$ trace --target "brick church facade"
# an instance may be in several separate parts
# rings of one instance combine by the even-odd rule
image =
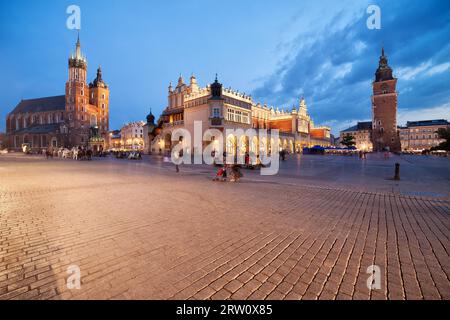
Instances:
[[[87,59],[82,55],[80,41],[78,37],[75,53],[71,55],[68,61],[69,76],[65,88],[65,95],[25,100],[20,101],[13,111],[7,115],[6,124],[6,130],[8,145],[10,149],[20,149],[23,144],[27,144],[34,150],[52,147],[52,148],[82,146],[89,147],[96,151],[106,148],[107,135],[109,130],[109,88],[103,80],[101,68],[98,68],[96,78],[88,85],[87,80]]]

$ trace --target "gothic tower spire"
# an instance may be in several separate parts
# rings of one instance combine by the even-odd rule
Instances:
[[[77,39],[76,46],[75,58],[81,60],[82,58],[81,50],[81,46],[79,34],[79,30],[78,33]]]

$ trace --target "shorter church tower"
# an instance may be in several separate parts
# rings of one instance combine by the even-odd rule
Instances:
[[[107,85],[103,80],[101,66],[97,70],[97,75],[93,82],[91,82],[89,86],[90,98],[90,104],[97,107],[98,112],[97,115],[97,123],[98,131],[99,135],[106,139],[109,131],[109,89]]]
[[[373,119],[372,120],[372,136],[373,150],[376,152],[387,150],[393,152],[397,152],[401,151],[401,147],[399,135],[397,127],[397,94],[396,89],[397,79],[393,77],[393,72],[389,65],[383,49],[379,62],[379,66],[375,74],[375,80],[373,83],[372,110]]]

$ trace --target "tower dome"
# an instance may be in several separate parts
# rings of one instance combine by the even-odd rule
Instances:
[[[217,99],[222,97],[222,85],[218,80],[217,73],[216,76],[215,81],[214,83],[210,85],[212,97],[213,99]]]
[[[151,109],[150,108],[150,113],[147,115],[146,120],[147,118],[147,123],[150,124],[154,124],[155,118],[153,114],[152,113]]]
[[[89,87],[97,87],[106,88],[108,87],[104,81],[103,82],[102,75],[102,71],[100,65],[99,68],[97,70],[97,75],[93,82],[91,83],[90,83]]]
[[[381,56],[380,57],[379,62],[379,66],[375,74],[375,82],[379,82],[394,79],[393,75],[393,71],[389,65],[388,66],[388,61],[387,56],[385,56],[384,48],[382,48]]]

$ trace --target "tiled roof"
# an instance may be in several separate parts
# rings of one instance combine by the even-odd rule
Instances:
[[[343,132],[351,132],[356,131],[358,130],[358,126],[356,125],[354,126],[353,126],[342,131]]]
[[[358,122],[357,127],[358,130],[371,130],[372,126],[372,121],[367,121],[369,122]]]
[[[368,122],[358,122],[357,125],[351,127],[342,131],[343,132],[351,132],[363,130],[371,130],[372,126],[372,122],[370,121],[366,121]]]
[[[433,120],[415,121],[408,121],[407,123],[407,127],[427,126],[438,125],[448,125],[449,123],[447,120],[443,119],[436,119],[438,120]]]
[[[60,96],[48,97],[35,99],[23,100],[19,103],[11,113],[12,114],[24,113],[31,112],[56,111],[65,111],[65,95]]]

